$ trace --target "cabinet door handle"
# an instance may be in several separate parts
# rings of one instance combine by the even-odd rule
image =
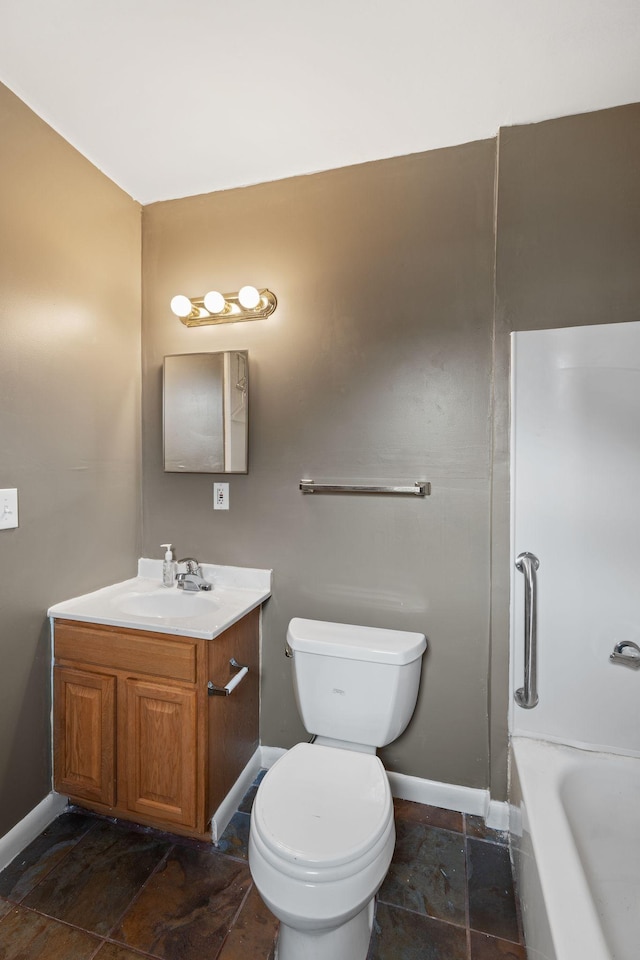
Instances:
[[[235,658],[231,658],[229,662],[232,669],[239,671],[226,685],[222,687],[218,686],[209,680],[207,687],[209,696],[229,696],[233,691],[247,675],[249,671],[249,667],[238,664]]]

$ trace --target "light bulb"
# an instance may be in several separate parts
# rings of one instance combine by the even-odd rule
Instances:
[[[246,309],[254,309],[259,305],[261,298],[259,291],[254,286],[246,285],[239,290],[238,299],[241,305]]]
[[[193,306],[190,299],[184,295],[177,295],[172,298],[170,305],[172,311],[177,317],[184,318],[190,316]]]
[[[211,314],[218,314],[223,312],[226,305],[226,301],[222,294],[217,291],[213,290],[205,294],[204,299],[204,305],[207,311]]]

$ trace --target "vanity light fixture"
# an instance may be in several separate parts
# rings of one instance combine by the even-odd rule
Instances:
[[[202,297],[189,298],[183,295],[177,295],[172,298],[170,306],[173,313],[188,327],[213,324],[263,319],[271,315],[277,306],[276,296],[267,289],[259,290],[252,286],[242,286],[238,293],[221,293],[212,289]]]

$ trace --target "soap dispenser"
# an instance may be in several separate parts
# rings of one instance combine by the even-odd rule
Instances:
[[[162,576],[163,586],[172,587],[175,581],[175,573],[176,565],[173,559],[172,548],[172,544],[167,543],[160,546],[166,550],[163,563]]]

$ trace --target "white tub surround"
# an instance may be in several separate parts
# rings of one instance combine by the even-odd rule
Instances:
[[[640,761],[636,758],[582,750],[538,740],[515,737],[511,746],[512,837],[515,863],[529,960],[637,960],[640,937],[640,826],[631,798],[640,796]]]
[[[513,847],[529,960],[637,960],[640,937],[640,830],[636,807],[640,788],[640,674],[611,655],[621,642],[639,642],[637,545],[640,535],[637,495],[640,480],[640,325],[639,321],[513,333],[512,376],[512,604],[510,730],[512,737],[510,798],[515,810],[512,819]],[[524,710],[512,696],[525,680],[524,578],[513,564],[523,552],[537,556],[537,706]]]
[[[638,571],[640,455],[640,322],[632,322],[513,333],[512,375],[512,592],[510,732],[513,736],[535,737],[593,750],[640,756],[640,672],[609,660],[616,644],[622,641],[640,642]],[[537,574],[537,681],[539,701],[534,709],[523,709],[514,703],[513,693],[524,684],[524,577],[515,567],[516,556],[529,551],[539,559]]]
[[[146,559],[138,560],[138,576],[133,578],[54,605],[47,610],[50,618],[81,621],[210,640],[218,636],[269,597],[271,592],[271,570],[201,564],[203,576],[214,585],[211,591],[187,592],[175,586],[168,588],[162,585],[162,560]],[[158,610],[153,610],[157,600]]]

